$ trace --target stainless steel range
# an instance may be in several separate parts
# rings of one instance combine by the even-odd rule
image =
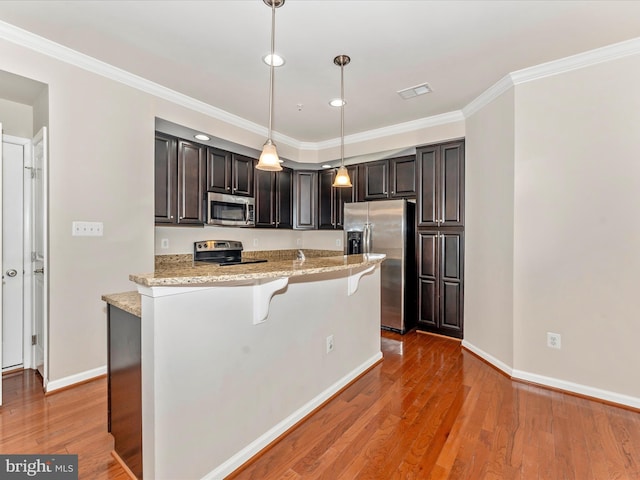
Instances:
[[[193,255],[194,263],[204,262],[217,264],[221,266],[257,263],[262,263],[268,261],[265,259],[243,259],[241,253],[243,249],[242,242],[238,241],[224,240],[208,240],[206,241],[199,241],[194,243],[194,251]]]

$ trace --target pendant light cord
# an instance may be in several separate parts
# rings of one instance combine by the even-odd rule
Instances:
[[[274,75],[274,64],[275,42],[275,5],[276,1],[274,0],[271,3],[272,14],[271,37],[271,48],[270,71],[270,75],[269,96],[270,100],[269,107],[269,124],[268,139],[269,143],[272,143],[272,125],[273,111],[273,107]]]
[[[341,166],[344,166],[344,107],[345,103],[344,94],[344,62],[342,62],[341,67]]]

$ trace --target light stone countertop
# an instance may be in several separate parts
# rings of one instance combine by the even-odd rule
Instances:
[[[368,255],[342,255],[315,257],[307,257],[305,261],[289,260],[279,260],[260,263],[226,266],[188,261],[164,262],[156,262],[156,267],[154,273],[140,274],[130,274],[129,279],[139,285],[150,287],[157,286],[187,286],[211,284],[226,282],[248,281],[275,278],[288,277],[338,271],[378,264],[384,260],[385,256],[380,254]]]
[[[102,300],[109,304],[121,309],[138,317],[141,317],[141,303],[140,294],[136,291],[127,292],[102,295]]]

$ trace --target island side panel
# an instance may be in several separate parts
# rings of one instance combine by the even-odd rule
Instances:
[[[287,286],[273,297],[266,322],[253,325],[252,286],[223,286],[195,288],[167,287],[164,292],[177,293],[164,296],[143,297],[143,443],[145,478],[150,473],[155,479],[190,478],[222,478],[263,447],[259,440],[269,436],[295,414],[301,417],[330,396],[340,383],[361,373],[380,358],[380,266],[362,277],[357,291],[352,296],[347,295],[348,271],[291,277]],[[326,337],[334,336],[334,351],[326,353]],[[150,311],[154,320],[145,318]],[[144,423],[154,421],[153,427]],[[153,355],[149,363],[146,355]]]

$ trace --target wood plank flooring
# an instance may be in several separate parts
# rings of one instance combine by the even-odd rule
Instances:
[[[378,480],[443,479],[640,480],[640,413],[510,380],[461,348],[457,341],[412,332],[404,336],[383,332],[383,361],[329,402],[261,455],[229,477],[236,480],[303,479],[373,479]],[[104,378],[44,397],[37,374],[27,371],[3,376],[4,404],[0,409],[0,453],[78,453],[80,479],[95,480],[129,478],[110,454],[114,442],[107,432],[107,390]]]

